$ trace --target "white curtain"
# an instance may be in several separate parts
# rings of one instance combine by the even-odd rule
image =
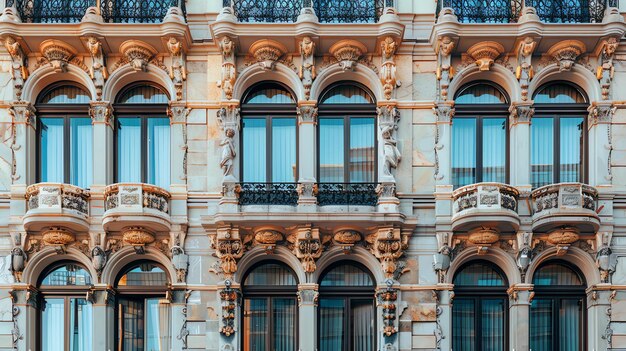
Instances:
[[[164,303],[159,299],[154,298],[152,299],[146,299],[146,327],[146,347],[145,351],[167,351],[171,349],[171,331],[170,308],[170,303]]]
[[[538,117],[533,119],[531,126],[531,181],[534,188],[549,184],[553,182],[553,177],[554,151],[553,147],[554,143],[553,138],[553,118]]]
[[[243,124],[243,157],[244,161],[243,168],[243,181],[248,182],[266,182],[266,157],[267,151],[266,120],[258,118],[245,118]]]
[[[483,182],[495,182],[506,183],[506,153],[507,149],[506,140],[506,118],[483,118],[482,157],[482,168],[483,172],[482,179]]]
[[[350,118],[350,140],[349,169],[350,182],[373,182],[375,177],[375,169],[374,169],[376,154],[374,149],[375,141],[374,118]]]
[[[148,183],[150,183],[166,189],[170,188],[170,171],[171,167],[170,156],[170,124],[168,118],[149,118],[148,123]]]
[[[455,189],[456,188],[477,182],[476,181],[476,119],[472,118],[456,118],[453,123],[452,130],[452,181]]]
[[[581,351],[580,338],[581,330],[580,325],[582,317],[582,308],[581,310],[582,301],[578,299],[562,299],[559,314],[559,337],[560,351]]]
[[[346,317],[344,314],[344,299],[321,299],[319,307],[320,309],[320,328],[319,332],[320,338],[320,351],[330,351],[343,350],[343,335],[346,331],[344,329],[344,318]]]
[[[64,318],[64,299],[45,299],[45,307],[42,313],[42,351],[64,351],[65,332],[64,327],[65,327]]]
[[[93,175],[93,161],[92,163],[93,153],[92,126],[90,118],[71,118],[71,135],[70,139],[71,147],[71,183],[82,188],[87,188],[91,186]]]
[[[373,302],[371,301],[353,301],[352,306],[353,322],[353,334],[352,338],[353,348],[354,351],[373,351],[374,349],[373,341],[374,329],[374,322],[376,318],[374,311]]]
[[[92,306],[85,299],[79,298],[72,298],[70,303],[71,307],[70,314],[70,326],[71,330],[70,337],[70,351],[80,351],[92,349],[92,319],[93,321]]]
[[[274,343],[272,351],[296,351],[295,336],[295,328],[296,304],[294,298],[275,298],[272,300],[273,306],[273,312],[274,326],[273,330],[274,338]]]
[[[294,118],[273,118],[272,123],[272,182],[278,183],[287,182],[296,182],[296,123]]]
[[[41,178],[41,182],[53,182],[64,183],[64,122],[62,118],[41,118],[41,142],[40,146]]]
[[[319,161],[320,165],[319,176],[321,182],[344,182],[344,153],[344,123],[343,119],[338,119],[322,118],[318,121],[320,125],[319,130]]]
[[[582,134],[583,118],[560,118],[560,182],[580,182],[581,150],[583,145],[582,138]]]
[[[117,166],[118,178],[118,182],[141,182],[141,120],[138,118],[118,118],[117,156],[118,162]]]

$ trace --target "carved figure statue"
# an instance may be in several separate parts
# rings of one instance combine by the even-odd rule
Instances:
[[[516,77],[519,81],[522,92],[522,100],[526,101],[528,97],[528,89],[530,82],[533,78],[534,74],[533,68],[531,62],[533,53],[536,47],[537,43],[532,37],[526,37],[521,44],[519,49],[518,56],[518,65],[516,69]]]
[[[10,269],[15,277],[16,281],[21,282],[22,278],[22,273],[24,269],[27,257],[25,251],[20,247],[14,247],[11,252],[11,264]]]
[[[236,151],[233,138],[234,138],[235,132],[232,128],[227,128],[225,131],[225,137],[220,144],[222,147],[222,156],[220,166],[223,170],[223,173],[225,177],[233,176],[233,169],[232,169],[235,157],[236,157]]]
[[[401,154],[397,147],[397,141],[393,137],[393,132],[395,127],[388,125],[383,127],[382,131],[382,135],[384,144],[383,148],[384,156],[384,166],[383,170],[384,174],[388,176],[392,176],[391,172],[391,168],[396,168],[398,164],[401,159]]]
[[[15,100],[20,101],[25,80],[28,78],[27,58],[19,42],[11,36],[7,36],[4,41],[5,47],[12,58],[11,73],[11,77],[14,82],[14,90]]]
[[[228,36],[224,36],[220,42],[220,48],[222,52],[223,63],[222,64],[222,78],[220,84],[226,98],[228,99],[232,99],[233,92],[233,88],[236,81],[236,75],[237,75],[235,63],[235,43]]]
[[[177,101],[182,100],[182,91],[183,83],[186,79],[187,75],[185,64],[185,59],[181,41],[174,37],[170,37],[168,41],[167,46],[171,56],[170,77],[174,84],[176,92],[176,96]]]
[[[94,82],[97,92],[97,100],[101,100],[103,87],[108,75],[107,73],[106,66],[104,60],[104,55],[102,49],[102,44],[97,38],[92,36],[88,38],[88,48],[91,55],[92,61],[92,65],[90,69],[90,76]]]
[[[300,68],[299,76],[304,86],[305,90],[305,96],[308,100],[310,96],[310,90],[313,82],[316,77],[315,59],[314,58],[315,44],[310,37],[304,37],[300,44],[300,52],[302,56],[302,64]]]
[[[396,65],[394,61],[394,56],[397,49],[397,43],[392,37],[388,37],[381,43],[382,63],[380,73],[380,79],[384,89],[384,95],[387,100],[391,99],[394,88],[400,85],[396,77]]]
[[[95,270],[100,275],[106,264],[107,260],[107,253],[99,246],[95,246],[91,251],[92,258],[92,262]]]

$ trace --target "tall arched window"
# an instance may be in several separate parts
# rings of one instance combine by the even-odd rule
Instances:
[[[70,262],[54,265],[43,274],[39,286],[42,296],[41,302],[40,329],[39,346],[42,351],[55,351],[60,350],[79,351],[92,349],[92,325],[93,317],[91,304],[84,298],[92,283],[90,273],[80,266]]]
[[[586,330],[585,324],[586,296],[585,292],[586,284],[581,274],[572,266],[564,262],[557,261],[547,263],[540,267],[533,276],[533,280],[535,296],[531,303],[530,328],[530,348],[534,351],[549,351],[553,350],[566,351],[580,351],[585,350]]]
[[[568,83],[557,82],[546,85],[538,89],[533,98],[535,111],[531,126],[531,181],[534,188],[549,184],[563,182],[585,182],[586,174],[586,119],[588,103],[580,88]]]
[[[89,115],[89,108],[90,96],[85,88],[70,82],[61,82],[50,86],[41,93],[37,99],[36,108],[38,113],[37,130],[37,182],[44,182],[68,183],[84,188],[91,187],[93,175],[92,125]]]
[[[117,297],[116,312],[116,339],[118,343],[118,351],[133,351],[170,350],[171,344],[171,331],[170,304],[165,298],[169,282],[167,274],[161,266],[148,261],[134,263],[123,270],[116,280]]]
[[[163,89],[145,82],[141,82],[126,87],[117,97],[114,109],[116,114],[115,143],[115,176],[116,182],[142,182],[156,185],[163,188],[169,188],[170,184],[170,121],[167,115],[167,106],[169,98]]]
[[[372,94],[359,84],[348,82],[342,82],[332,86],[323,93],[319,101],[318,166],[318,180],[323,183],[371,183],[376,182],[377,173],[376,168],[377,161],[376,144],[376,103]]]
[[[319,351],[333,351],[337,350],[356,351],[374,351],[376,347],[376,318],[374,298],[374,279],[364,266],[354,263],[341,263],[330,268],[322,274],[319,284],[318,329]]]
[[[298,350],[297,337],[297,305],[296,296],[298,283],[295,274],[282,263],[271,261],[266,261],[251,270],[244,279],[243,289],[244,303],[243,330],[242,337],[243,351],[294,351]]]
[[[495,265],[485,261],[477,261],[467,265],[454,275],[454,291],[455,295],[452,313],[453,328],[452,333],[452,349],[460,351],[484,350],[497,351],[506,351],[508,342],[506,326],[507,322],[507,292],[508,284],[504,275]]]
[[[297,143],[296,102],[292,93],[284,86],[275,82],[259,84],[251,88],[245,96],[241,107],[242,119],[242,178],[244,182],[261,183],[288,183],[297,181]]]
[[[479,182],[493,182],[506,183],[508,179],[508,131],[507,120],[509,104],[508,98],[501,88],[492,84],[484,82],[478,82],[467,85],[458,91],[455,98],[455,114],[452,127],[452,181],[455,188]]]

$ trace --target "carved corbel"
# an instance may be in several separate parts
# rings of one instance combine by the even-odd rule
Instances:
[[[492,41],[487,41],[483,42],[480,42],[472,46],[467,50],[467,54],[474,60],[480,71],[489,71],[494,62],[498,57],[504,53],[505,49],[500,43]]]
[[[142,71],[146,72],[148,69],[148,65],[152,58],[157,54],[157,50],[148,44],[137,40],[129,40],[124,42],[120,46],[120,51],[124,56],[134,70],[138,72]]]
[[[77,51],[70,45],[58,40],[51,39],[43,41],[40,45],[40,50],[42,54],[56,73],[67,72],[67,66],[72,58],[76,55]]]
[[[586,52],[586,48],[585,44],[580,41],[576,40],[566,40],[558,43],[554,45],[547,51],[547,55],[556,59],[559,65],[560,71],[570,71],[580,56]]]
[[[334,245],[340,246],[345,254],[349,254],[352,250],[353,247],[363,239],[363,237],[361,233],[355,230],[347,229],[341,229],[336,231],[333,235],[332,240]]]
[[[454,69],[451,64],[451,58],[452,52],[456,44],[452,38],[448,36],[444,36],[439,38],[436,47],[437,59],[437,66],[436,77],[438,81],[438,94],[437,99],[441,101],[446,101],[448,97],[448,87],[455,74]]]
[[[599,124],[610,124],[617,109],[617,107],[610,102],[593,102],[588,108],[588,126],[590,127]]]
[[[149,232],[141,227],[129,227],[125,228],[122,234],[124,244],[132,246],[137,254],[145,254],[145,249],[146,245],[153,243],[155,239],[154,235]]]
[[[602,100],[608,100],[610,96],[610,91],[612,80],[614,76],[614,70],[613,57],[619,45],[619,40],[613,36],[603,41],[600,54],[598,56],[598,65],[596,74],[601,86],[602,92]]]
[[[249,52],[264,70],[274,70],[276,62],[283,56],[288,52],[288,49],[282,44],[273,40],[265,39],[257,41],[250,46]]]
[[[185,54],[183,50],[182,43],[180,40],[175,37],[170,37],[167,43],[167,47],[171,57],[171,63],[169,73],[174,85],[176,92],[176,100],[178,101],[182,100],[183,96],[183,83],[187,78]]]
[[[526,37],[521,42],[517,51],[517,56],[518,65],[515,72],[517,80],[519,81],[522,94],[522,100],[525,101],[528,99],[528,87],[534,75],[534,72],[532,64],[532,55],[538,43],[531,37]]]
[[[90,256],[92,260],[92,264],[97,273],[99,279],[108,261],[109,256],[113,251],[113,246],[109,245],[108,247],[106,244],[106,233],[90,233]]]
[[[90,107],[89,114],[92,120],[92,124],[97,124],[102,123],[107,125],[112,126],[113,109],[111,105],[108,101],[90,101]]]
[[[235,49],[236,51],[235,42],[230,37],[226,36],[220,39],[219,44],[222,56],[222,60],[221,81],[219,85],[223,92],[224,97],[229,100],[233,98],[233,91],[237,76],[237,72],[235,58]]]
[[[302,40],[299,46],[302,59],[302,63],[299,72],[299,76],[303,84],[305,91],[305,99],[309,100],[310,96],[310,92],[312,84],[316,77],[315,58],[315,54],[316,44],[312,41],[311,37],[306,36]]]
[[[244,255],[244,247],[238,227],[226,226],[218,228],[212,239],[212,248],[216,251],[216,255],[220,260],[220,266],[226,277],[230,279],[237,270],[237,261]]]
[[[384,95],[387,100],[391,99],[395,88],[401,85],[401,81],[397,80],[396,73],[397,68],[394,60],[398,45],[394,38],[387,36],[381,44],[381,59],[380,78],[384,91]]]
[[[354,70],[359,60],[367,51],[367,47],[361,43],[354,40],[346,39],[338,42],[332,45],[329,50],[330,54],[334,56],[339,63],[340,67],[345,71]]]
[[[301,261],[303,268],[306,273],[313,273],[316,269],[316,265],[315,261],[320,257],[323,251],[323,247],[319,229],[308,226],[302,226],[304,227],[297,228],[295,233],[289,238],[293,245],[293,251],[297,258]]]
[[[229,104],[222,107],[217,113],[217,120],[223,131],[224,137],[220,143],[222,150],[220,166],[222,168],[225,181],[233,182],[237,180],[234,173],[234,165],[238,150],[237,146],[235,142],[235,138],[239,130],[240,122],[240,110],[237,104]]]
[[[21,101],[22,91],[25,82],[29,75],[28,68],[27,56],[23,50],[20,43],[12,36],[7,36],[4,40],[4,45],[12,59],[10,72],[14,88],[14,100]]]
[[[392,279],[397,267],[397,261],[403,254],[408,245],[407,238],[402,237],[400,228],[392,227],[384,227],[377,230],[377,231],[369,235],[366,239],[370,252],[380,260],[383,271],[387,277]]]
[[[596,265],[600,272],[601,280],[602,283],[610,283],[612,273],[615,272],[617,263],[617,256],[612,252],[611,243],[613,232],[604,232],[602,233],[598,233],[596,237],[596,247],[598,247],[595,259],[596,259]]]
[[[518,124],[528,124],[530,123],[535,111],[533,105],[533,101],[526,101],[522,102],[513,102],[509,108],[510,118],[510,127],[514,126]]]
[[[563,227],[554,230],[548,233],[547,239],[548,243],[556,246],[557,252],[557,256],[562,256],[566,254],[573,243],[577,242],[580,238],[580,234],[578,229],[573,227]]]
[[[108,77],[108,73],[106,68],[104,52],[102,48],[102,44],[100,40],[93,36],[87,37],[87,44],[91,58],[92,62],[89,71],[90,76],[93,81],[96,88],[97,100],[100,101],[102,97],[102,92],[105,81]]]

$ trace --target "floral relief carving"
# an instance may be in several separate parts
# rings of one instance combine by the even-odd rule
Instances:
[[[311,38],[307,36],[303,38],[299,45],[300,53],[302,57],[302,63],[299,70],[299,76],[303,84],[305,91],[305,99],[309,100],[310,96],[310,92],[312,84],[315,79],[317,74],[315,64],[315,53],[316,45]]]
[[[12,36],[7,36],[4,40],[4,45],[6,49],[11,57],[11,67],[10,71],[14,89],[14,100],[21,101],[22,91],[24,83],[29,75],[28,68],[27,57],[20,43]]]
[[[437,99],[440,101],[445,101],[448,97],[448,88],[450,83],[454,76],[455,71],[451,64],[451,58],[452,52],[456,44],[452,38],[448,36],[445,36],[438,38],[436,49],[437,57],[437,67],[436,76],[438,83],[438,88],[437,86],[438,94]]]
[[[263,229],[255,232],[254,236],[255,244],[259,245],[265,249],[266,253],[270,254],[275,250],[276,245],[284,241],[284,235],[280,232],[275,230],[267,229]]]
[[[489,71],[494,62],[505,50],[503,46],[500,43],[492,41],[485,41],[473,45],[467,50],[467,54],[474,60],[480,71]]]
[[[278,42],[272,40],[264,39],[256,42],[252,44],[249,51],[259,65],[265,70],[273,70],[277,61],[278,62],[287,52],[289,50],[283,45]]]
[[[232,278],[233,274],[237,271],[237,260],[243,256],[244,250],[244,244],[241,239],[238,228],[226,227],[218,228],[217,233],[211,237],[212,247],[216,251],[216,255],[220,260],[220,267],[223,272],[225,277]]]
[[[227,337],[229,337],[234,334],[236,330],[236,322],[235,318],[237,309],[237,305],[239,304],[241,293],[239,289],[235,289],[231,287],[231,282],[227,279],[226,284],[224,289],[220,291],[220,296],[222,311],[222,325],[219,332]]]
[[[293,246],[293,251],[297,258],[301,261],[304,271],[308,273],[313,273],[316,269],[316,261],[321,255],[323,251],[323,245],[318,228],[303,227],[297,229],[296,233],[289,236],[288,239]]]
[[[569,71],[574,65],[581,55],[586,52],[586,48],[585,44],[580,41],[576,40],[566,40],[558,43],[554,45],[548,50],[546,54],[551,57],[552,57],[558,62],[560,71]]]
[[[103,123],[111,126],[111,121],[113,109],[109,102],[101,101],[91,101],[90,104],[89,114],[91,118],[93,123]]]
[[[380,260],[383,271],[388,278],[392,278],[397,267],[397,260],[403,255],[404,251],[408,246],[408,235],[402,234],[400,228],[379,228],[377,231],[371,234],[366,238],[367,246],[371,253]]]
[[[298,118],[299,123],[310,123],[317,124],[318,110],[317,106],[311,105],[302,105],[297,108],[297,112]]]
[[[140,227],[130,227],[125,229],[122,235],[124,243],[133,246],[145,246],[154,242],[156,237],[144,229]]]
[[[225,36],[219,41],[219,45],[222,56],[222,60],[221,81],[219,85],[223,92],[224,97],[229,100],[233,98],[233,91],[237,76],[237,72],[235,58],[235,43],[229,36]]]
[[[517,57],[518,65],[516,68],[515,73],[517,80],[519,81],[522,92],[522,101],[528,101],[528,88],[531,81],[534,76],[534,72],[532,64],[532,55],[538,43],[531,37],[525,37],[519,46]]]
[[[175,37],[170,37],[167,43],[167,47],[171,57],[171,63],[169,69],[169,74],[174,84],[176,95],[176,100],[181,101],[183,97],[183,82],[187,79],[186,60],[181,41]]]
[[[42,239],[45,245],[55,246],[64,245],[72,244],[75,240],[75,236],[67,230],[57,227],[52,227],[42,232]]]
[[[361,43],[354,40],[346,39],[338,42],[331,46],[329,50],[330,54],[337,60],[340,66],[344,71],[353,70],[355,69],[357,63],[367,51],[367,48]]]
[[[401,82],[397,80],[396,73],[397,68],[394,60],[398,45],[394,38],[387,36],[381,44],[381,51],[382,55],[381,59],[380,80],[383,85],[384,95],[387,100],[391,100],[393,92],[396,87],[400,86]]]
[[[67,66],[72,58],[76,55],[77,51],[73,47],[68,44],[61,41],[52,39],[44,40],[40,45],[40,50],[42,54],[46,60],[54,70],[55,72],[59,73],[67,71]]]
[[[120,46],[120,51],[123,55],[126,60],[135,71],[142,71],[146,72],[148,69],[148,65],[157,53],[157,51],[150,45],[140,41],[136,40],[129,40],[124,42]]]
[[[479,255],[485,254],[490,246],[499,241],[500,235],[498,231],[492,228],[481,227],[473,230],[468,233],[468,241],[472,244],[478,246],[478,251],[477,251]]]
[[[397,304],[398,294],[397,289],[392,287],[393,281],[389,280],[387,288],[382,288],[376,291],[376,298],[377,306],[382,307],[383,327],[382,331],[384,336],[389,337],[397,333],[396,323],[397,315]]]

